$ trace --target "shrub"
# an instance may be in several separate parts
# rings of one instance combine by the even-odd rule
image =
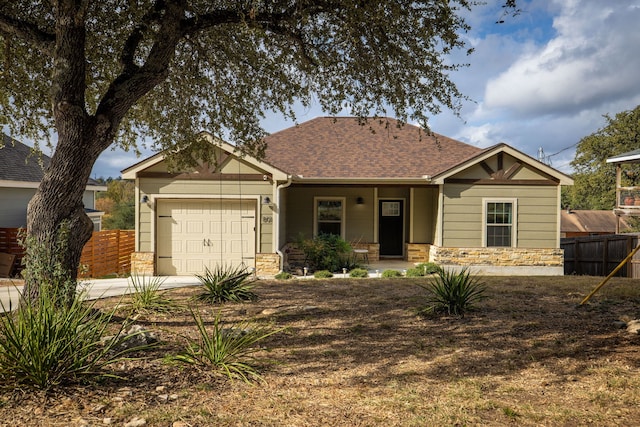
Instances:
[[[352,249],[348,242],[344,240],[339,236],[331,234],[321,234],[311,239],[304,239],[302,236],[298,238],[297,243],[298,248],[305,254],[305,264],[312,270],[320,270],[339,271],[344,267],[354,262],[352,256]]]
[[[160,291],[160,287],[164,282],[165,278],[155,277],[151,277],[132,275],[130,279],[132,288],[134,292],[130,295],[131,305],[134,311],[139,312],[149,311],[164,312],[170,312],[176,309],[177,305],[171,300],[163,296],[164,292]]]
[[[314,273],[314,278],[332,278],[334,274],[327,270],[320,270],[315,272]]]
[[[257,299],[257,295],[251,291],[255,279],[252,278],[252,273],[244,267],[218,266],[212,271],[207,268],[204,275],[195,275],[205,288],[204,292],[197,296],[197,299],[211,303],[221,303],[230,301],[237,302],[252,300]]]
[[[406,277],[423,277],[424,275],[424,270],[416,267],[408,269],[407,269],[406,273]]]
[[[252,379],[259,379],[260,377],[256,364],[259,360],[251,355],[261,349],[254,345],[267,337],[282,330],[271,330],[263,326],[254,323],[244,322],[235,327],[229,328],[224,327],[219,312],[213,320],[213,328],[210,333],[206,330],[204,322],[200,315],[191,310],[198,332],[198,342],[188,339],[184,354],[174,356],[174,360],[189,364],[214,368],[231,379],[238,378],[248,382]]]
[[[350,271],[349,276],[353,278],[365,278],[369,277],[368,271],[365,269],[359,268],[357,268]]]
[[[402,277],[402,273],[400,271],[394,270],[384,270],[381,277],[386,278],[393,278]]]
[[[471,275],[467,269],[464,269],[459,272],[455,272],[450,270],[440,270],[430,281],[428,285],[418,285],[428,291],[427,300],[427,305],[419,311],[425,313],[439,311],[444,311],[451,315],[464,315],[464,313],[473,307],[475,303],[485,298],[485,285],[476,277]]]
[[[66,305],[56,304],[51,294],[50,286],[44,286],[36,299],[21,305],[16,311],[0,316],[0,383],[7,387],[47,390],[53,387],[85,378],[108,376],[102,369],[106,366],[124,359],[126,353],[148,347],[142,346],[127,348],[120,345],[129,338],[123,332],[125,325],[121,326],[114,338],[106,339],[106,331],[113,317],[113,311],[106,314],[98,312],[94,307],[95,303],[83,304],[84,294],[79,294]]]
[[[286,272],[281,272],[275,275],[275,279],[280,280],[287,280],[292,278],[293,277],[290,273]]]
[[[426,262],[428,263],[421,263],[416,266],[417,269],[421,269],[423,271],[423,275],[430,274],[438,273],[441,269],[441,268],[438,264],[430,262]]]

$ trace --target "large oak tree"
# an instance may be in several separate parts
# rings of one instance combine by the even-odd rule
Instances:
[[[462,97],[448,75],[460,65],[450,63],[450,52],[467,49],[461,35],[469,29],[462,15],[476,3],[465,0],[44,0],[1,0],[0,5],[0,119],[12,136],[55,141],[55,150],[48,170],[28,209],[27,295],[35,296],[42,282],[53,282],[69,298],[75,290],[75,279],[82,247],[91,236],[92,225],[83,210],[82,193],[93,166],[100,153],[112,146],[135,150],[136,141],[148,141],[154,148],[169,150],[181,161],[207,156],[207,146],[194,137],[204,129],[258,156],[262,151],[260,121],[266,111],[275,111],[294,118],[292,105],[318,103],[330,115],[346,110],[357,116],[392,115],[404,120],[421,120],[445,107],[456,110]]]

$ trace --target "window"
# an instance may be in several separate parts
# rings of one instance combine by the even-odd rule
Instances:
[[[485,200],[485,246],[490,247],[510,247],[515,246],[515,215],[516,205],[515,200]]]
[[[315,227],[315,234],[335,234],[333,235],[343,236],[344,232],[343,228],[344,224],[344,198],[333,198],[331,199],[316,199],[316,206],[315,214],[316,218]]]

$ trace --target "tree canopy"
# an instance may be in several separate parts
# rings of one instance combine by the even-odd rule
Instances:
[[[605,115],[607,125],[592,134],[581,139],[576,148],[576,157],[570,164],[575,168],[574,185],[569,191],[568,204],[572,209],[613,209],[615,205],[616,172],[614,165],[606,163],[606,159],[627,152],[640,148],[640,105],[631,110],[620,112],[613,117]],[[626,166],[623,176],[623,185],[630,186],[640,186],[640,166]]]
[[[83,211],[82,192],[98,155],[111,146],[134,149],[137,141],[144,140],[154,148],[167,150],[178,163],[193,163],[194,159],[210,160],[211,146],[195,137],[203,129],[258,156],[263,152],[261,120],[269,110],[295,119],[292,105],[318,103],[329,115],[344,112],[357,116],[386,115],[423,122],[442,108],[458,110],[463,97],[449,77],[461,64],[451,63],[451,52],[467,49],[462,35],[469,29],[463,14],[477,3],[467,0],[56,0],[41,1],[5,0],[0,2],[0,121],[14,137],[56,141],[51,163],[29,207],[27,224],[32,243],[41,246],[38,257],[49,256],[62,266],[62,283],[74,281],[83,244],[90,238],[92,224]],[[34,293],[33,279],[27,279],[27,294]],[[505,0],[505,7],[514,8],[515,0]],[[61,247],[68,248],[63,255],[56,255]],[[34,258],[27,256],[27,271]],[[38,265],[53,266],[55,262],[44,262]],[[40,279],[52,281],[46,273]]]

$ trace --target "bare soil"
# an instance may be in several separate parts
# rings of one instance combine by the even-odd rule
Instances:
[[[591,277],[486,277],[488,298],[463,317],[436,315],[426,317],[415,314],[423,302],[424,291],[415,284],[426,281],[419,279],[356,279],[261,281],[257,285],[258,302],[196,307],[209,323],[219,310],[227,323],[250,319],[287,329],[265,340],[260,356],[275,362],[262,366],[262,382],[249,384],[190,367],[169,363],[166,356],[177,354],[184,346],[184,336],[196,337],[195,325],[187,308],[171,314],[144,314],[136,321],[158,334],[163,344],[146,354],[144,359],[119,364],[113,368],[126,379],[105,381],[91,385],[70,385],[44,395],[8,389],[0,395],[0,426],[75,426],[124,425],[138,416],[149,426],[454,426],[470,425],[577,426],[628,426],[640,424],[640,337],[616,326],[616,321],[640,318],[640,284],[637,280],[614,279],[582,307],[578,304],[602,279]],[[193,308],[197,287],[171,290],[166,295]],[[118,298],[98,302],[105,309],[123,301]]]

